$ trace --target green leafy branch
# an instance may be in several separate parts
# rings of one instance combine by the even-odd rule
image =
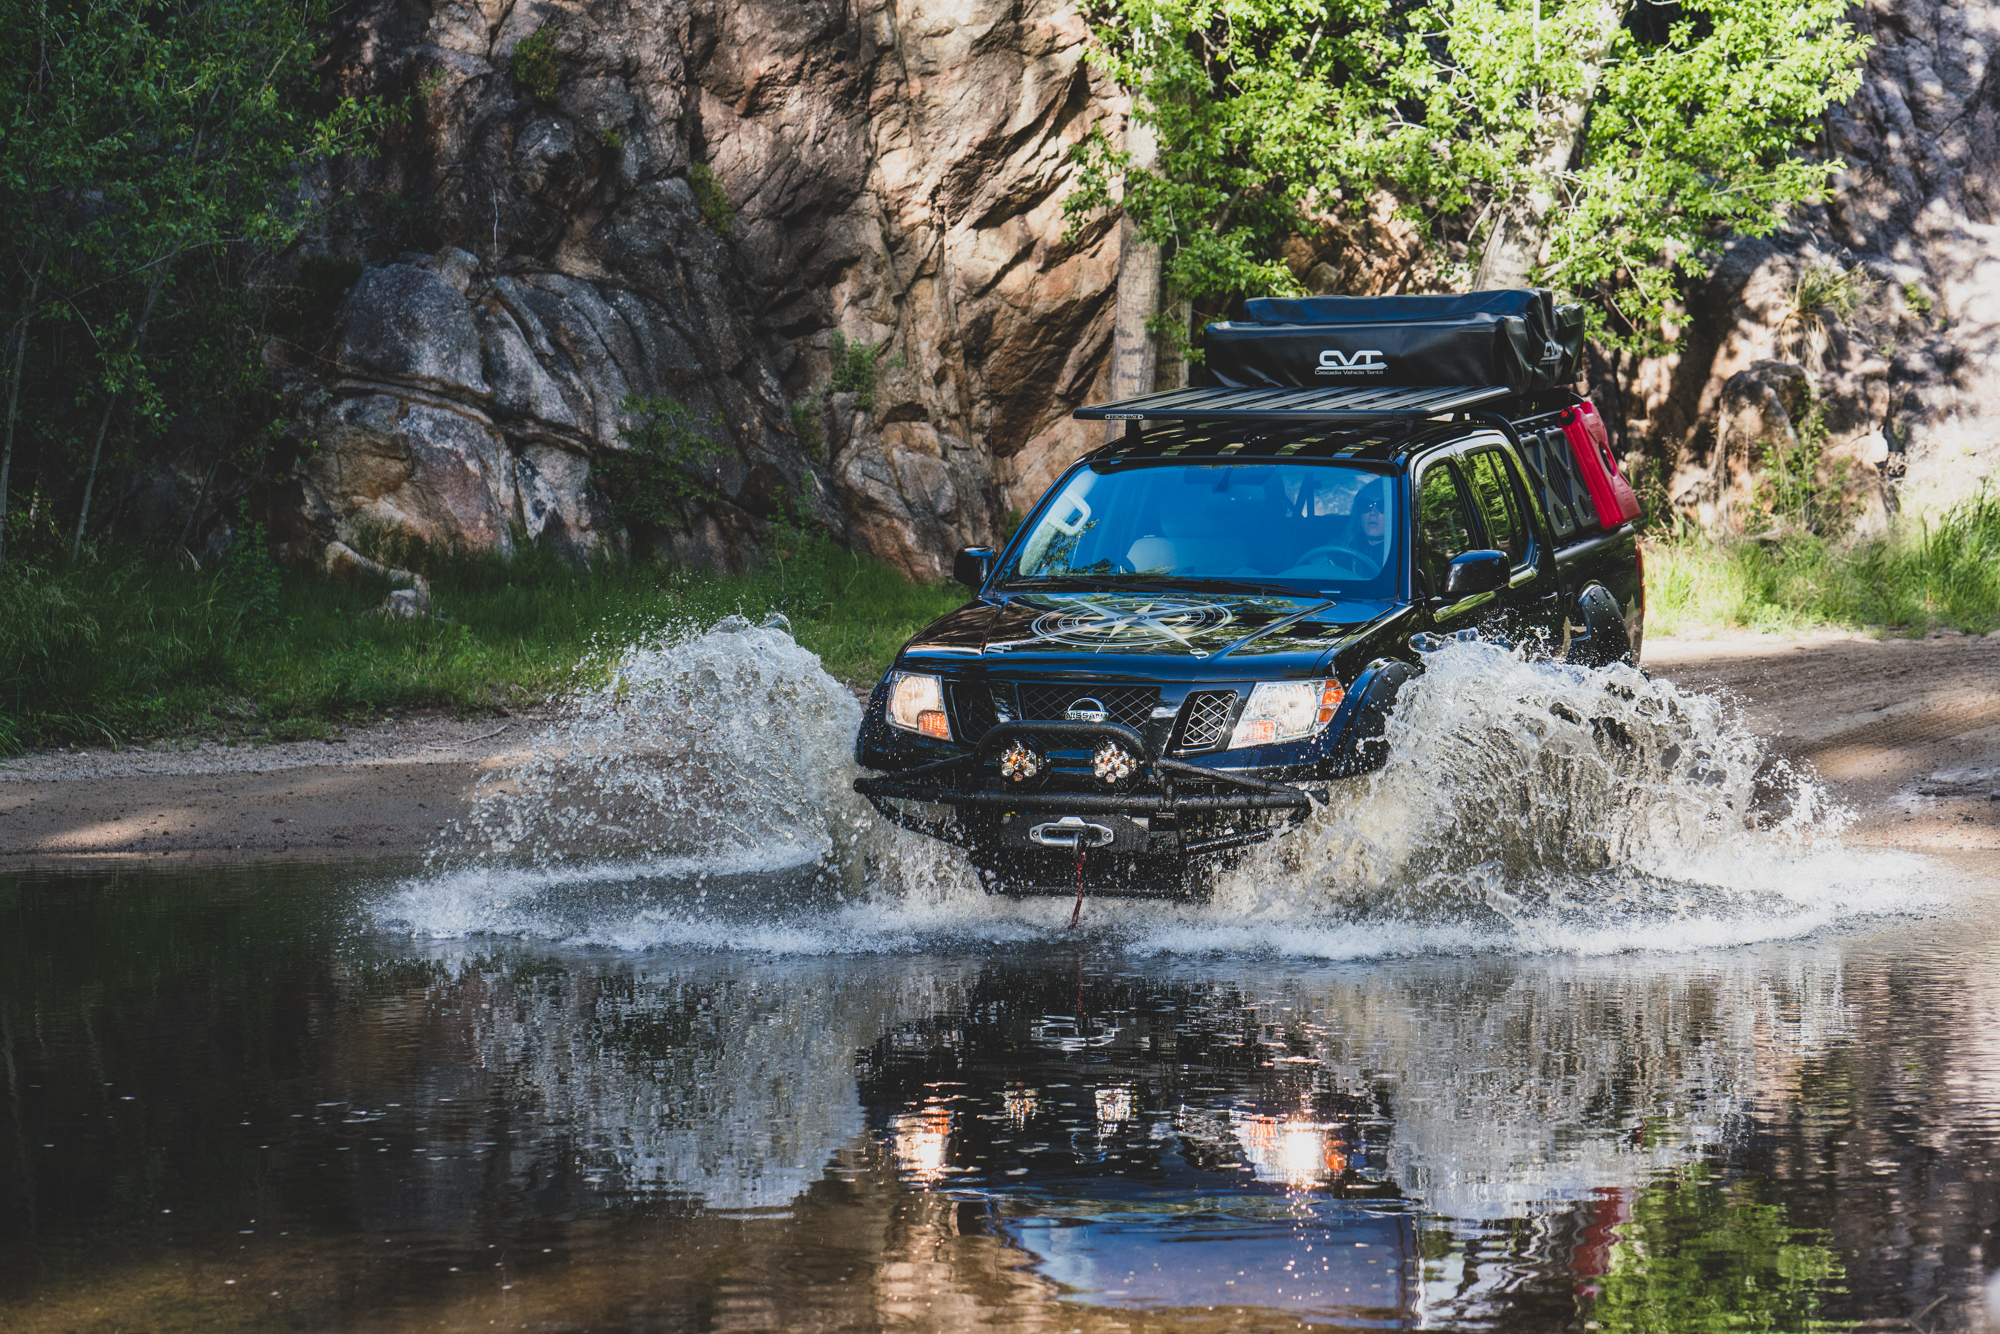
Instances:
[[[1846,0],[1684,0],[1665,23],[1654,6],[1605,0],[1110,0],[1092,31],[1091,63],[1134,94],[1133,118],[1158,139],[1158,166],[1140,166],[1100,128],[1072,150],[1080,173],[1065,206],[1072,241],[1103,217],[1122,210],[1145,240],[1164,247],[1164,280],[1182,296],[1215,306],[1237,296],[1298,291],[1282,250],[1289,238],[1323,239],[1386,194],[1442,269],[1467,279],[1479,248],[1503,214],[1531,200],[1539,238],[1534,278],[1595,299],[1608,316],[1598,333],[1634,349],[1664,346],[1668,312],[1684,281],[1708,273],[1727,235],[1768,235],[1794,204],[1819,199],[1842,164],[1806,156],[1822,111],[1854,93],[1868,42],[1848,22]]]
[[[642,397],[631,393],[620,403],[620,411],[632,420],[618,432],[627,449],[604,454],[595,465],[598,483],[619,522],[629,527],[654,528],[685,522],[692,505],[720,497],[719,457],[725,448],[702,430],[692,409],[669,396]],[[723,419],[715,414],[705,423],[711,428],[721,427]]]

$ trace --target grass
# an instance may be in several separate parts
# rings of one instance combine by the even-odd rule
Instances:
[[[773,610],[789,617],[796,637],[842,680],[871,681],[914,630],[964,600],[954,587],[913,584],[891,568],[823,543],[755,575],[723,578],[647,565],[605,565],[577,573],[537,550],[510,561],[466,557],[426,562],[439,621],[390,620],[363,616],[387,591],[366,581],[336,585],[313,571],[283,570],[273,606],[245,606],[239,580],[162,563],[154,552],[108,550],[61,573],[17,565],[0,572],[0,754],[32,746],[122,744],[168,736],[227,733],[279,740],[328,736],[331,726],[400,709],[448,709],[462,714],[497,713],[585,683],[625,643],[740,612],[756,619]]]
[[[683,626],[704,626],[727,614],[785,613],[797,639],[845,681],[872,681],[911,633],[963,600],[955,587],[914,584],[887,567],[823,542],[753,575],[723,578],[647,565],[604,565],[579,573],[535,549],[512,561],[470,556],[424,562],[441,620],[405,621],[364,617],[386,591],[368,582],[333,584],[313,571],[253,569],[234,559],[217,572],[194,572],[139,550],[102,551],[66,572],[16,565],[0,573],[0,755],[31,746],[123,744],[163,737],[222,733],[271,740],[325,738],[334,726],[405,708],[496,714],[592,681],[618,647]],[[1647,540],[1648,627],[1654,634],[1681,634],[1718,626],[1787,633],[1825,626],[1917,633],[1942,625],[1983,634],[2000,626],[2000,496],[1983,493],[1932,519],[1906,519],[1886,538],[1842,542],[1803,533],[1727,544],[1685,533]]]
[[[1659,634],[1680,634],[1706,627],[1731,627],[1770,632],[1793,632],[1822,627],[1875,629],[1896,633],[1920,633],[1939,626],[1983,634],[2000,627],[2000,496],[1983,492],[1934,517],[1904,518],[1886,537],[1842,541],[1797,532],[1776,539],[1723,542],[1686,533],[1649,539],[1646,550],[1648,631]]]

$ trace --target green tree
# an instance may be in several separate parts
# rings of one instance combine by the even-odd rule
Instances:
[[[366,150],[369,132],[393,112],[379,102],[343,101],[329,110],[310,109],[317,0],[0,0],[0,29],[13,56],[0,80],[0,245],[6,249],[10,333],[8,420],[0,479],[10,466],[24,385],[35,384],[39,433],[86,456],[75,541],[83,539],[110,428],[121,410],[130,411],[137,433],[157,433],[215,382],[213,376],[163,378],[161,370],[249,356],[238,302],[251,261],[291,244],[311,216],[299,180],[301,165],[314,158]],[[170,360],[156,352],[154,338],[169,324],[179,347]],[[0,531],[4,530],[6,491],[0,488]],[[29,366],[38,351],[46,359],[38,375]]]
[[[1162,246],[1168,284],[1196,302],[1299,289],[1279,252],[1283,241],[1359,214],[1385,191],[1433,247],[1450,247],[1458,283],[1503,287],[1538,281],[1591,297],[1610,316],[1609,337],[1632,345],[1657,346],[1678,281],[1706,273],[1727,234],[1768,234],[1791,204],[1817,197],[1841,164],[1803,156],[1818,115],[1856,90],[1866,43],[1846,22],[1847,0],[1428,0],[1112,0],[1094,31],[1093,61],[1134,94],[1133,115],[1157,134],[1159,168],[1142,169],[1104,132],[1081,145],[1082,181],[1066,204],[1074,228],[1104,209],[1123,207],[1144,240]]]

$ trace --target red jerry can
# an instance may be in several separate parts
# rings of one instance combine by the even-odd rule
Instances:
[[[1609,448],[1608,435],[1594,406],[1588,399],[1564,415],[1563,430],[1604,529],[1614,529],[1641,516],[1641,507],[1634,492],[1620,471],[1615,457]]]

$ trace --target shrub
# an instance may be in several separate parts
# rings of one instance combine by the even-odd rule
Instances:
[[[733,226],[735,211],[714,170],[708,164],[696,162],[689,167],[689,180],[699,205],[702,221],[715,233],[726,237]]]
[[[824,398],[820,393],[814,393],[805,398],[792,402],[789,409],[792,427],[804,452],[811,457],[819,458],[824,441],[821,416],[824,408]]]
[[[844,680],[871,681],[912,632],[964,600],[956,588],[912,583],[893,569],[836,546],[794,509],[773,526],[772,563],[755,574],[732,576],[614,561],[575,571],[541,547],[526,547],[510,559],[487,553],[429,551],[428,578],[457,623],[365,617],[382,592],[370,579],[336,583],[307,568],[281,571],[280,612],[261,628],[243,627],[217,591],[218,578],[136,552],[115,550],[58,574],[19,562],[0,572],[0,755],[31,746],[217,731],[240,734],[254,721],[267,741],[319,737],[328,722],[368,717],[386,708],[446,708],[466,715],[524,706],[592,676],[609,650],[672,627],[709,624],[728,613],[784,612],[800,642]]]
[[[1821,624],[1919,631],[1942,625],[1982,634],[2000,627],[2000,497],[1985,491],[1932,519],[1903,520],[1886,536],[1841,544],[1799,529],[1765,540],[1726,542],[1688,532],[1649,539],[1647,548],[1648,628],[1667,635],[1696,625],[1740,627],[1763,631],[1794,631]]]
[[[1922,289],[1918,283],[1912,281],[1904,283],[1902,291],[1906,306],[1922,320],[1928,323],[1934,308],[1932,300]]]
[[[841,332],[836,331],[831,335],[830,350],[832,364],[830,386],[834,392],[853,392],[859,406],[865,410],[872,410],[879,371],[884,365],[883,358],[889,347],[888,341],[874,345],[858,342],[850,343]]]
[[[518,84],[534,98],[543,102],[554,102],[565,63],[556,48],[556,31],[544,26],[523,39],[515,46],[511,61],[511,70]]]
[[[216,580],[217,602],[245,628],[259,627],[276,619],[280,608],[281,575],[269,549],[267,536],[262,523],[249,523],[239,528],[233,537]]]
[[[239,637],[237,619],[216,603],[213,581],[187,570],[149,568],[141,559],[128,559],[86,560],[73,569],[55,574],[22,564],[0,574],[0,738],[9,747],[74,739],[117,741],[185,724],[233,680],[232,645]]]
[[[601,489],[619,521],[629,527],[657,527],[683,521],[689,504],[717,496],[716,457],[724,448],[699,430],[692,409],[670,397],[629,395],[620,403],[620,410],[637,421],[619,432],[628,449],[601,457],[596,467]],[[710,427],[721,426],[720,416],[710,418]]]
[[[1852,466],[1849,460],[1829,460],[1824,453],[1827,436],[1823,404],[1815,394],[1797,429],[1795,444],[1781,445],[1767,454],[1764,474],[1758,480],[1751,504],[1768,529],[1795,528],[1822,537],[1838,537],[1846,531],[1854,516],[1855,502],[1847,492]]]

